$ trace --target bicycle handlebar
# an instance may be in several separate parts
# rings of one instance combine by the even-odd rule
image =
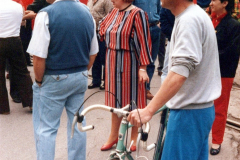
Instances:
[[[74,118],[72,125],[72,129],[71,138],[73,137],[74,133],[74,127],[78,121],[77,128],[82,132],[95,129],[93,125],[89,125],[84,127],[82,125],[82,121],[84,120],[84,116],[89,112],[96,109],[100,109],[104,110],[117,114],[118,117],[127,117],[129,114],[128,110],[129,110],[130,105],[126,105],[126,106],[120,109],[114,108],[104,105],[96,104],[98,105],[92,105],[82,111],[80,116],[78,111],[75,115]],[[148,151],[153,150],[151,149],[155,148],[156,144],[152,143],[154,144],[147,145],[147,139],[146,141],[142,141],[143,143],[143,150]],[[144,131],[145,133],[149,133],[150,131],[150,125],[148,121],[145,125],[145,129]],[[142,131],[139,131],[139,134],[137,140],[137,146],[141,139],[142,134],[141,136]],[[156,114],[162,111],[168,107],[164,106],[163,106],[154,114]],[[131,124],[128,125],[131,126]]]
[[[89,112],[96,109],[100,109],[104,110],[117,114],[118,117],[127,117],[129,114],[128,110],[129,110],[130,105],[126,105],[126,106],[120,109],[114,108],[104,105],[96,104],[98,105],[92,105],[82,111],[80,115],[79,114],[78,112],[75,114],[72,125],[72,129],[71,138],[73,137],[74,133],[74,127],[78,121],[77,127],[78,125],[78,129],[82,132],[88,131],[89,130],[93,130],[94,128],[94,126],[93,125],[89,125],[84,127],[82,126],[82,122],[84,118],[85,115]]]

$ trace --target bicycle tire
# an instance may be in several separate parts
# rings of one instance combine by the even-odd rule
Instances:
[[[153,160],[161,160],[162,153],[164,144],[166,129],[167,125],[168,113],[169,109],[164,109],[166,110],[163,110],[160,121],[159,132],[158,130],[158,135],[156,143],[156,146],[153,158]]]

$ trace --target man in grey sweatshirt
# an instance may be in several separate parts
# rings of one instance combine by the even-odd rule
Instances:
[[[171,109],[169,117],[167,132],[163,151],[162,160],[191,160],[208,159],[208,137],[215,115],[213,101],[219,97],[221,93],[221,84],[218,52],[215,32],[211,21],[208,15],[200,7],[196,5],[190,0],[174,0],[170,1],[166,0],[162,0],[162,7],[166,8],[171,10],[175,17],[175,22],[171,38],[169,57],[168,74],[160,89],[146,108],[139,110],[140,116],[139,118],[137,111],[135,110],[130,113],[128,120],[134,125],[141,126],[140,119],[142,123],[145,123],[151,119],[153,115],[159,108],[165,104]]]

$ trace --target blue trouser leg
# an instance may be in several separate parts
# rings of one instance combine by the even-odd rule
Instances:
[[[150,27],[150,31],[152,44],[152,57],[153,63],[150,63],[147,67],[147,73],[149,77],[149,83],[147,83],[147,85],[146,89],[149,90],[150,90],[150,86],[151,80],[153,76],[155,68],[155,67],[154,63],[157,57],[159,51],[160,39],[161,30],[160,29],[157,25]]]
[[[165,140],[162,157],[162,160],[208,160],[208,141],[209,133],[211,129],[215,116],[214,105],[213,107],[202,109],[186,109],[170,110],[170,112]]]
[[[105,58],[106,52],[105,41],[100,41],[98,37],[99,51],[99,52],[96,58],[95,59],[92,69],[92,75],[93,79],[92,83],[95,84],[99,84],[99,85],[101,84],[102,70],[102,65],[106,66],[105,65]],[[103,75],[103,79],[105,78]]]
[[[92,82],[94,84],[99,84],[100,86],[101,82],[101,77],[102,67],[100,59],[100,55],[98,54],[95,59],[92,69],[92,75],[93,79]]]
[[[55,152],[55,142],[58,129],[60,124],[60,120],[64,107],[66,108],[68,120],[67,132],[68,142],[68,160],[86,160],[86,133],[82,133],[77,129],[76,125],[73,139],[70,138],[71,134],[71,126],[74,115],[77,111],[84,99],[84,94],[87,88],[87,77],[85,77],[88,71],[84,71],[84,74],[81,72],[71,74],[55,75],[44,75],[42,86],[40,88],[35,82],[33,85],[33,117],[34,133],[36,145],[37,159],[40,160],[54,160]]]
[[[76,107],[78,107],[81,105],[75,105],[78,104],[82,104],[84,99],[84,93],[86,92],[81,92],[83,93],[73,95],[69,97],[66,103],[66,111],[68,116],[67,131],[68,149],[68,160],[86,160],[86,132],[81,132],[77,129],[77,125],[75,125],[74,135],[72,139],[71,136],[71,129],[74,116],[74,115],[76,112]],[[84,106],[83,105],[79,113],[81,113],[84,108]],[[85,120],[82,122],[84,126],[85,124]]]

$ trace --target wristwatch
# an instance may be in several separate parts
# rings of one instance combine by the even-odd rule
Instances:
[[[39,84],[42,84],[42,81],[37,81],[35,78],[35,82]]]

